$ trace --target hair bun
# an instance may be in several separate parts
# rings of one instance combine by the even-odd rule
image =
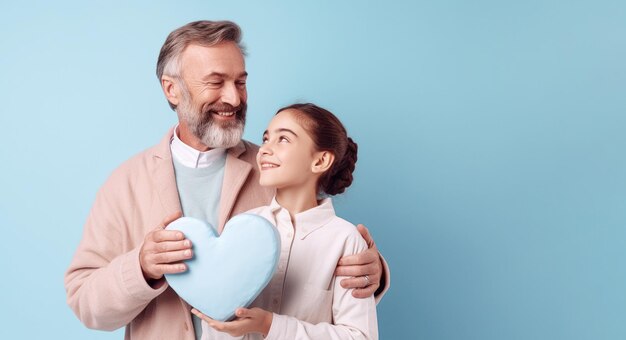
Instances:
[[[355,169],[357,160],[358,145],[349,137],[347,139],[347,148],[339,164],[335,168],[332,175],[328,179],[326,186],[322,188],[325,193],[329,195],[334,195],[343,193],[351,184],[353,180],[353,173]]]

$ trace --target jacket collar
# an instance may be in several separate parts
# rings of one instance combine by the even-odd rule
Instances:
[[[168,216],[176,212],[182,212],[182,208],[180,202],[175,177],[170,147],[170,143],[174,130],[172,127],[162,139],[159,144],[152,148],[152,177],[154,180],[153,184],[164,209],[164,216]]]
[[[162,139],[159,144],[152,148],[153,170],[154,185],[164,209],[164,216],[168,216],[176,212],[182,211],[175,178],[170,143],[173,137],[174,131],[174,126],[168,132]],[[252,168],[250,164],[238,158],[247,150],[244,142],[240,141],[237,145],[227,150],[223,182],[220,200],[218,216],[218,232],[221,233],[235,203],[236,199]]]
[[[238,158],[246,151],[246,147],[242,140],[237,145],[227,150],[223,182],[220,200],[218,218],[218,232],[220,235],[229,216],[230,216],[237,198],[252,169],[252,165],[249,163]]]

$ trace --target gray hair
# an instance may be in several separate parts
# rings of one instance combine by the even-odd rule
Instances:
[[[180,56],[188,45],[195,44],[209,47],[224,42],[235,42],[245,57],[245,48],[241,42],[242,33],[240,27],[236,24],[230,21],[211,21],[203,20],[189,23],[171,32],[166,39],[160,51],[155,72],[160,82],[164,74],[176,78],[180,77]],[[169,102],[170,107],[174,110],[175,106]]]

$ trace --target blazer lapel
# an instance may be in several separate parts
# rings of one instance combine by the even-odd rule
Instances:
[[[154,185],[159,198],[164,210],[163,218],[167,217],[176,212],[182,212],[182,208],[180,202],[177,188],[170,147],[170,142],[173,135],[173,129],[171,129],[162,140],[160,144],[155,147],[153,155],[153,171]]]
[[[245,182],[252,168],[252,165],[238,158],[246,149],[244,144],[241,141],[238,145],[228,150],[225,166],[219,209],[218,232],[220,235],[228,218],[229,218],[237,197]]]

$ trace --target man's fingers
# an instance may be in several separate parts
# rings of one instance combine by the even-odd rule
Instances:
[[[146,265],[146,268],[142,267],[142,271],[145,278],[151,278],[157,280],[161,279],[164,274],[172,274],[181,273],[187,270],[187,266],[183,263],[176,263],[172,264],[156,264]]]
[[[151,233],[151,239],[155,242],[175,241],[179,241],[184,239],[184,235],[182,232],[175,230],[157,230]]]
[[[191,249],[191,241],[186,239],[185,240],[179,241],[167,241],[163,242],[155,243],[155,252],[159,253],[172,251],[183,250]]]
[[[144,278],[160,279],[164,274],[185,272],[187,268],[184,264],[179,262],[189,259],[193,257],[192,245],[190,240],[184,239],[184,235],[181,231],[155,230],[147,235],[144,243],[140,251],[140,264]]]
[[[365,275],[358,275],[347,278],[341,279],[340,283],[343,288],[350,289],[359,288],[363,288],[368,285],[380,284],[380,275],[376,274],[367,275],[368,278],[366,280]]]
[[[187,270],[187,266],[183,263],[177,263],[175,264],[160,264],[154,265],[154,271],[158,273],[160,273],[160,275],[169,274],[174,274],[183,272]]]
[[[375,243],[369,232],[369,231],[363,224],[359,224],[358,226],[357,224],[357,229],[361,235],[362,237],[366,242],[369,248],[375,247]]]
[[[340,259],[338,263],[339,266],[354,265],[363,265],[371,263],[379,260],[379,254],[377,250],[370,248],[365,250],[360,253],[352,255],[345,256]]]
[[[357,277],[353,277],[340,280],[340,283],[342,287],[347,289],[362,288],[372,283],[372,279],[368,276],[369,280],[366,279],[365,276],[361,276]]]
[[[337,267],[335,271],[335,275],[340,276],[362,276],[369,275],[370,277],[376,275],[380,275],[377,264],[375,263],[371,263],[366,265],[342,266]]]
[[[342,287],[348,289],[360,288],[364,288],[370,285],[377,284],[379,280],[376,276],[372,275],[368,275],[367,278],[364,276],[360,276],[352,277],[339,281]]]
[[[192,249],[187,249],[185,250],[174,251],[152,254],[150,257],[151,262],[157,264],[172,264],[177,262],[181,262],[188,259],[192,258],[193,254]]]
[[[365,298],[369,297],[373,295],[377,289],[379,285],[377,284],[373,284],[363,288],[359,288],[355,289],[352,291],[352,295],[356,298]]]

